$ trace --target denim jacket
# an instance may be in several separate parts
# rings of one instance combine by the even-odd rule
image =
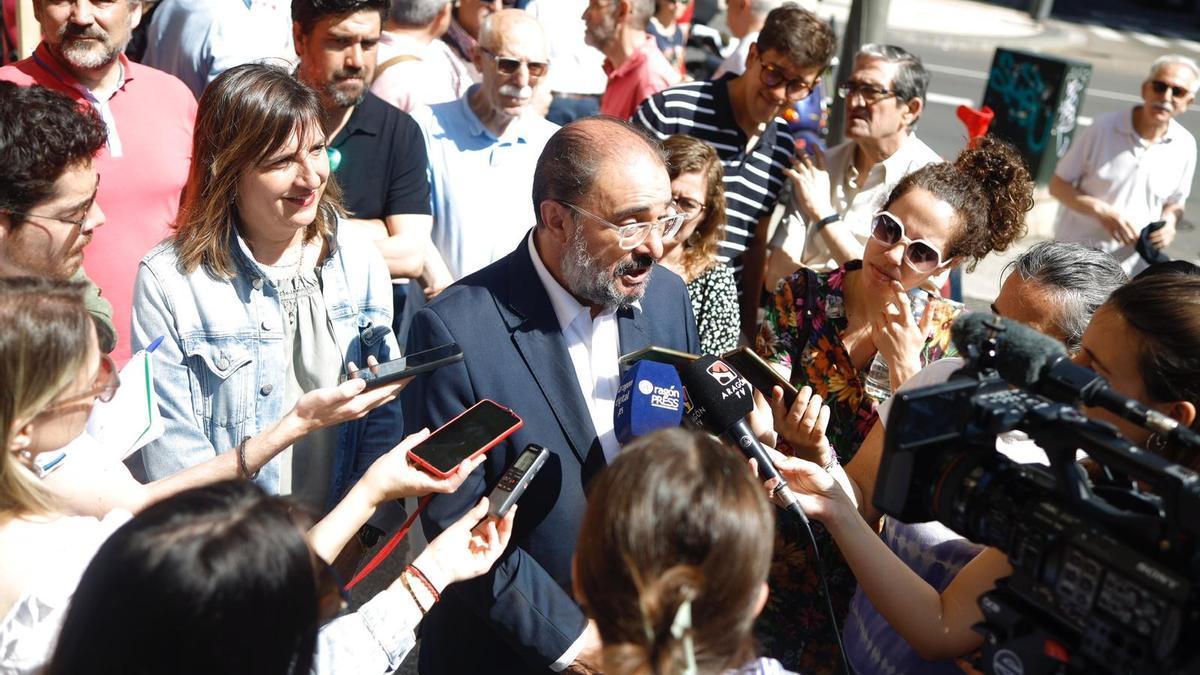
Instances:
[[[169,238],[150,251],[141,262],[135,283],[131,342],[135,353],[162,335],[163,341],[153,354],[154,384],[165,426],[165,434],[142,450],[149,479],[163,478],[234,448],[243,437],[256,435],[290,411],[284,402],[287,366],[282,342],[284,314],[277,288],[250,253],[244,240],[238,235],[233,252],[238,274],[230,279],[217,279],[201,266],[188,275],[179,268],[175,247]],[[364,237],[339,226],[321,270],[323,292],[334,337],[344,354],[344,361],[362,365],[371,354],[381,362],[400,356],[392,328],[392,293],[388,269],[374,245]],[[402,437],[402,419],[398,399],[362,419],[340,425],[330,491],[330,508],[375,459],[392,448]],[[279,493],[279,458],[265,465],[255,481],[271,493]],[[330,365],[345,371],[345,363]]]

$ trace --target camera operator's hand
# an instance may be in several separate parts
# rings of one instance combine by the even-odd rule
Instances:
[[[448,477],[438,478],[414,466],[408,459],[409,451],[431,434],[426,428],[407,437],[393,449],[376,460],[367,471],[361,481],[366,486],[371,503],[377,505],[389,500],[421,496],[432,493],[450,493],[456,491],[466,479],[485,459],[484,455],[463,461]]]
[[[854,502],[833,475],[815,463],[796,457],[785,457],[773,454],[772,458],[781,475],[798,498],[801,506],[806,514],[819,520],[828,525],[832,520],[846,517],[861,518]]]
[[[898,281],[892,281],[889,287],[890,291],[882,299],[882,306],[873,311],[871,319],[871,339],[879,353],[888,364],[891,383],[893,390],[921,369],[920,354],[928,335],[930,312],[928,304],[920,321],[914,319],[908,295]]]
[[[770,406],[774,420],[774,428],[778,435],[792,449],[796,456],[816,462],[819,466],[828,466],[832,460],[832,448],[825,435],[830,415],[830,409],[809,385],[801,388],[790,409],[785,409],[783,387],[774,386],[771,393]]]
[[[316,389],[303,394],[298,400],[295,406],[287,415],[295,424],[299,437],[316,430],[360,418],[376,408],[392,401],[412,378],[405,379],[367,391],[366,381],[358,378],[352,378],[336,386]],[[358,370],[352,361],[347,368],[350,373]],[[369,365],[377,365],[373,357],[369,357]]]
[[[477,505],[467,512],[430,542],[424,551],[413,561],[413,565],[422,571],[437,588],[440,593],[445,586],[455,582],[473,578],[485,573],[490,569],[508,545],[517,508],[513,506],[502,520],[488,518],[482,522],[488,511],[488,501],[485,496]]]

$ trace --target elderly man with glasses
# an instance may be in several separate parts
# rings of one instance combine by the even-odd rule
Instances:
[[[861,258],[871,231],[873,214],[900,180],[909,174],[942,158],[915,135],[915,125],[922,111],[930,77],[919,58],[900,47],[891,45],[867,44],[857,53],[850,78],[838,86],[838,93],[845,101],[845,141],[823,154],[816,148],[812,153],[799,153],[788,173],[792,183],[792,200],[784,221],[786,226],[777,233],[769,259],[768,284],[794,272],[801,264],[822,273],[832,271],[849,261]],[[940,284],[942,279],[934,278],[930,285]]]
[[[413,111],[423,131],[428,153],[433,212],[432,240],[454,279],[459,279],[490,264],[510,252],[536,220],[529,200],[535,163],[549,137],[559,128],[539,115],[534,108],[534,93],[549,70],[546,37],[540,22],[522,10],[504,9],[484,17],[473,61],[482,75],[482,82],[471,86],[462,98]]]
[[[725,238],[719,245],[718,258],[732,266],[741,296],[743,331],[752,332],[762,285],[766,232],[773,209],[786,182],[785,169],[790,165],[796,145],[781,114],[786,106],[809,96],[836,50],[836,39],[829,25],[812,13],[789,3],[769,13],[756,42],[750,49],[745,72],[709,82],[694,82],[671,87],[644,101],[634,119],[663,140],[674,133],[695,137],[714,147],[723,165],[728,219]]]
[[[1100,117],[1076,139],[1059,163],[1049,186],[1051,195],[1065,206],[1055,232],[1057,240],[1078,242],[1112,253],[1129,273],[1134,274],[1159,258],[1160,250],[1172,244],[1189,195],[1196,164],[1196,143],[1193,135],[1173,119],[1188,109],[1200,87],[1200,69],[1194,60],[1180,55],[1166,55],[1155,60],[1141,88],[1142,104]]]
[[[663,240],[677,235],[685,215],[676,210],[662,151],[629,123],[608,117],[590,117],[563,126],[547,143],[534,172],[532,194],[537,223],[507,256],[451,286],[415,316],[408,344],[413,352],[453,342],[463,348],[464,360],[418,377],[402,392],[406,429],[437,428],[480,399],[488,398],[510,408],[524,420],[524,426],[487,454],[487,460],[455,493],[434,497],[422,516],[426,535],[434,537],[486,494],[529,442],[550,449],[552,457],[522,496],[511,548],[484,577],[457,585],[424,619],[419,670],[424,673],[465,673],[596,672],[599,668],[600,637],[571,596],[571,560],[585,508],[587,483],[620,451],[614,428],[614,406],[620,379],[618,357],[652,345],[694,353],[700,348],[695,319],[683,280],[655,262],[663,255]]]

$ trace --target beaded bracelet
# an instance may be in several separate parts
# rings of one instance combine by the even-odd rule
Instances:
[[[440,594],[435,587],[421,570],[414,565],[409,564],[408,568],[426,587],[434,598],[435,602],[440,600]]]

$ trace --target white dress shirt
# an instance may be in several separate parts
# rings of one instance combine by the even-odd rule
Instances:
[[[541,260],[531,231],[526,241],[534,268],[548,295],[562,332],[583,399],[586,404],[607,463],[611,462],[619,452],[614,426],[614,403],[620,377],[618,363],[620,347],[616,308],[606,308],[593,318],[589,307],[584,306],[554,278]],[[572,663],[583,649],[583,633],[551,667],[551,671],[560,672]]]

